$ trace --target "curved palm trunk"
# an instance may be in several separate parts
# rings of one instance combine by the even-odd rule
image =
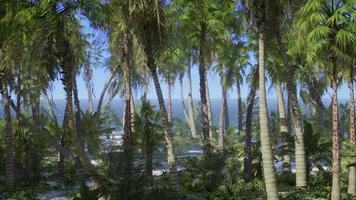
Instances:
[[[100,118],[100,116],[103,102],[104,102],[105,95],[107,90],[115,75],[115,74],[116,73],[112,72],[109,77],[106,81],[103,88],[100,96],[99,99],[96,111],[96,116],[99,120]]]
[[[237,102],[238,106],[237,104],[238,109],[237,116],[238,123],[237,125],[238,131],[242,131],[242,125],[243,127],[242,122],[243,124],[242,119],[243,114],[242,107],[242,102],[241,93],[240,82],[238,81],[236,81],[237,95]]]
[[[96,179],[99,179],[98,173],[94,167],[85,153],[83,147],[78,131],[76,127],[76,121],[75,117],[73,113],[73,85],[74,71],[70,63],[72,59],[70,51],[69,42],[64,40],[62,56],[60,60],[63,76],[62,83],[63,81],[64,88],[66,95],[66,100],[68,104],[68,109],[66,114],[68,118],[68,127],[70,131],[70,135],[74,146],[75,151],[81,162],[86,172],[91,175]]]
[[[64,166],[65,156],[62,152],[59,152],[59,159],[58,168],[59,176],[62,177],[64,176],[65,170]],[[66,104],[65,111],[64,113],[62,125],[62,129],[65,130],[68,126],[68,118],[66,113],[70,112],[69,111],[69,105],[67,101]],[[64,131],[63,131],[61,136],[60,137],[60,145],[64,147],[65,147],[65,138]]]
[[[190,124],[189,117],[185,103],[183,92],[183,78],[181,75],[179,78],[180,87],[180,91],[181,101],[183,112],[185,119],[189,126],[191,126]]]
[[[167,107],[168,115],[168,122],[171,123],[172,123],[172,84],[170,83],[168,83],[168,109]]]
[[[225,127],[226,123],[225,124],[226,120],[226,91],[223,87],[222,90],[222,97],[220,113],[219,126],[218,146],[218,149],[221,151],[225,150],[224,149],[224,137],[226,126]]]
[[[349,140],[351,145],[355,146],[356,144],[355,125],[355,108],[354,89],[354,78],[353,67],[351,67],[350,72],[350,78],[348,86],[349,86],[350,96],[350,119],[349,136]],[[348,189],[348,193],[354,196],[356,196],[356,168],[355,166],[351,166],[349,169]]]
[[[5,133],[6,150],[5,165],[5,182],[7,189],[12,190],[14,186],[15,181],[14,166],[14,144],[12,128],[12,123],[10,105],[10,100],[8,92],[7,85],[6,81],[3,80],[2,87],[2,96],[3,108],[4,118],[6,122]]]
[[[191,63],[189,59],[188,68],[188,75],[189,85],[188,102],[188,108],[189,124],[191,125],[192,137],[195,138],[197,137],[197,133],[195,119],[194,108],[193,104],[192,89],[192,85],[191,68]]]
[[[288,130],[286,118],[286,113],[284,105],[284,99],[282,91],[282,87],[280,81],[277,81],[276,85],[276,89],[278,105],[279,120],[280,130],[280,134],[281,132],[284,147],[283,164],[282,169],[283,167],[283,172],[291,173],[290,163],[290,159],[289,150],[287,139],[288,134]]]
[[[244,144],[244,180],[247,181],[251,180],[252,176],[252,171],[253,167],[252,162],[252,145],[251,147],[252,139],[252,134],[251,136],[252,128],[253,110],[256,93],[256,88],[251,83],[250,90],[248,96],[247,102],[246,125],[245,135]]]
[[[340,198],[340,152],[338,128],[338,108],[337,87],[337,79],[335,71],[332,78],[332,91],[333,89],[332,98],[332,186],[331,199],[334,200],[339,200]],[[336,70],[334,65],[334,71]]]
[[[265,48],[264,45],[265,41],[264,34],[260,33],[258,42],[259,48],[259,95],[260,95],[259,100],[259,109],[260,131],[260,135],[261,145],[263,164],[264,176],[267,195],[267,200],[275,200],[279,199],[277,191],[276,179],[275,175],[273,155],[272,150],[269,132],[268,117],[267,108],[266,93],[265,84],[264,61]]]
[[[285,46],[283,43],[281,34],[278,25],[275,32],[276,34],[276,38],[279,49],[279,54],[281,55],[283,63],[286,69],[287,73],[287,87],[290,104],[291,108],[292,120],[295,132],[295,148],[296,170],[296,187],[307,187],[306,170],[305,153],[304,142],[304,138],[302,130],[302,123],[300,111],[297,99],[297,95],[296,88],[294,81],[293,70],[289,64],[288,57],[286,53]]]
[[[161,114],[163,118],[162,120],[164,128],[164,136],[166,143],[167,158],[169,170],[169,176],[172,186],[175,190],[179,191],[179,186],[177,172],[176,163],[173,146],[173,138],[172,133],[171,126],[168,120],[168,116],[165,105],[157,73],[156,69],[154,66],[154,60],[150,57],[148,62],[155,87],[158,100]]]

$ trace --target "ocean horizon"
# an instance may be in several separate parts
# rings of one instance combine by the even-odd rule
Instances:
[[[228,98],[228,106],[230,125],[237,125],[237,98]],[[172,101],[172,114],[173,118],[178,118],[184,121],[184,114],[181,99],[174,98]],[[213,121],[213,125],[218,125],[221,102],[221,99],[217,98],[211,98],[211,105]],[[123,116],[124,100],[123,99],[114,99],[110,104],[110,109],[117,115],[120,120]],[[63,117],[65,108],[65,99],[53,99],[54,103],[56,116],[60,121]],[[267,98],[267,102],[268,110],[270,114],[277,111],[277,98]],[[80,104],[82,111],[86,111],[88,107],[88,99],[80,99]],[[302,113],[306,113],[306,114],[310,112],[310,107],[303,104],[301,100],[299,101]],[[157,99],[149,99],[152,105],[158,110],[159,108]],[[197,112],[199,109],[199,105],[200,99],[193,99],[195,108]],[[331,99],[323,99],[324,104],[328,107],[331,103]],[[41,101],[41,109],[47,109],[47,105],[45,101]],[[339,99],[340,105],[348,102],[348,98]],[[99,99],[94,99],[94,112],[95,110]],[[3,118],[3,114],[2,111],[4,107],[0,106],[0,118]],[[258,109],[258,103],[257,101],[254,110],[257,111]],[[242,98],[243,104],[247,103],[246,102],[246,98]],[[243,109],[243,116],[245,119],[245,106]],[[139,103],[140,99],[135,100],[135,104]],[[185,105],[188,105],[187,99],[185,99]],[[167,107],[167,99],[165,99],[165,103]]]

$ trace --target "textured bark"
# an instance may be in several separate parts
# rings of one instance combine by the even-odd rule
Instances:
[[[355,108],[354,89],[354,71],[353,67],[351,67],[350,72],[350,78],[348,86],[349,86],[350,96],[350,118],[349,137],[350,145],[355,147],[356,143],[355,126]],[[356,196],[356,168],[355,166],[351,166],[349,169],[348,189],[348,193],[354,196]]]
[[[10,98],[8,92],[7,86],[7,82],[4,80],[2,80],[2,91],[1,89],[2,95],[3,111],[5,122],[6,120],[5,133],[5,145],[6,152],[5,157],[5,184],[8,190],[12,190],[14,186],[15,181],[14,166],[14,141],[12,129],[12,123],[10,105]]]
[[[193,102],[192,89],[192,85],[191,68],[191,63],[189,59],[188,68],[188,77],[189,85],[188,102],[189,123],[190,125],[193,139],[197,137],[197,133],[195,119],[194,107]]]
[[[94,179],[96,179],[100,182],[98,174],[96,170],[85,153],[83,147],[78,131],[76,127],[76,121],[73,112],[73,83],[74,73],[73,66],[71,66],[72,57],[70,47],[69,41],[63,41],[63,46],[60,47],[61,53],[60,64],[62,71],[63,76],[62,81],[66,95],[66,100],[68,104],[68,109],[67,113],[68,119],[68,127],[70,131],[70,134],[76,154],[79,158],[85,170],[88,174],[92,175]]]
[[[264,46],[265,41],[264,34],[260,32],[259,36],[258,47],[259,63],[259,111],[260,131],[261,149],[262,153],[263,167],[265,183],[267,195],[267,200],[275,200],[279,199],[277,189],[275,173],[274,164],[274,159],[271,145],[268,121],[268,117],[266,97],[265,81],[264,64],[265,47]]]
[[[88,62],[88,66],[84,68],[84,74],[85,85],[87,90],[88,100],[88,111],[91,113],[93,113],[94,109],[94,100],[93,95],[94,91],[92,79],[93,72],[91,68],[89,63]]]
[[[172,123],[172,84],[170,83],[168,83],[168,109],[167,107],[168,115],[168,122],[171,123]]]
[[[209,91],[208,82],[206,78],[206,94],[207,104],[208,116],[209,132],[209,137],[211,141],[213,138],[213,126],[212,119],[213,121],[211,106],[211,100]]]
[[[205,30],[206,26],[202,25],[201,36],[200,34],[199,51],[199,80],[200,90],[201,106],[202,124],[202,128],[204,151],[204,160],[207,161],[210,159],[211,149],[211,145],[210,141],[212,138],[211,128],[210,123],[211,125],[209,115],[211,118],[211,114],[209,110],[208,101],[207,78],[205,54],[204,50],[205,46],[206,35]]]
[[[252,134],[251,136],[252,131],[252,127],[253,113],[254,103],[256,95],[256,89],[251,83],[250,90],[248,96],[247,102],[246,121],[245,137],[244,142],[244,180],[247,181],[251,180],[252,176],[253,165],[252,164]]]
[[[227,129],[230,125],[229,115],[228,100],[227,91],[225,91],[225,96],[224,94],[225,102],[224,114],[225,116],[225,129]]]
[[[131,193],[131,180],[133,164],[134,145],[133,138],[132,126],[131,99],[131,86],[130,53],[130,37],[126,30],[125,34],[123,35],[121,47],[122,58],[121,62],[123,66],[124,75],[125,95],[124,124],[123,147],[123,151],[125,159],[124,167],[125,171],[124,178],[125,183],[123,187],[124,187],[125,194],[122,194],[124,199],[126,199],[126,193]]]
[[[162,122],[164,130],[164,136],[166,144],[167,157],[169,172],[169,177],[171,185],[174,190],[178,191],[180,190],[179,186],[179,182],[177,172],[176,163],[173,146],[173,137],[171,125],[168,121],[168,117],[164,100],[159,80],[157,72],[157,68],[155,60],[155,55],[153,43],[154,37],[158,37],[155,30],[153,30],[149,19],[147,23],[143,24],[142,35],[143,37],[144,49],[147,59],[147,65],[150,71],[154,84],[159,105],[160,111],[162,118]],[[157,3],[160,4],[159,0]]]
[[[102,107],[106,92],[113,79],[115,75],[115,74],[116,73],[112,72],[109,77],[106,81],[102,90],[98,103],[96,111],[96,116],[99,120],[100,118],[100,116]]]
[[[78,134],[80,134],[81,130],[81,124],[80,126],[81,120],[81,112],[80,103],[78,95],[78,91],[76,77],[74,74],[73,81],[73,89],[74,105],[74,111],[76,127]]]
[[[337,87],[337,77],[335,72],[336,68],[336,66],[334,66],[334,73],[332,79],[332,132],[332,184],[331,199],[334,200],[339,200],[340,198],[340,146],[339,142],[338,125],[338,108]]]
[[[237,95],[237,105],[238,103],[237,108],[238,108],[237,117],[238,125],[237,123],[238,131],[242,131],[243,122],[242,115],[243,117],[242,105],[241,90],[240,86],[240,82],[238,81],[236,81]]]
[[[189,121],[189,117],[185,103],[183,91],[183,76],[180,76],[179,79],[180,87],[180,91],[181,101],[183,112],[185,119],[189,126],[191,126]]]
[[[302,123],[299,105],[298,106],[296,87],[294,80],[293,71],[290,65],[288,60],[288,56],[285,49],[285,45],[283,43],[281,34],[278,25],[275,29],[275,34],[277,42],[279,49],[279,54],[281,55],[283,63],[286,69],[287,73],[287,87],[291,110],[293,124],[295,132],[295,148],[296,170],[296,187],[307,187],[306,171],[305,152],[304,142],[304,138],[302,130]]]
[[[225,124],[226,118],[226,99],[226,91],[223,87],[222,89],[222,98],[220,111],[219,126],[218,146],[218,149],[221,151],[225,150],[224,149],[224,136],[226,128]]]
[[[172,186],[175,190],[179,191],[179,185],[177,173],[176,163],[173,146],[173,139],[172,130],[169,122],[168,121],[168,116],[165,105],[157,73],[156,69],[154,66],[154,60],[150,57],[148,62],[150,67],[151,73],[155,87],[158,100],[161,114],[163,118],[162,119],[163,124],[164,128],[164,136],[166,143],[167,158],[169,170],[169,176]]]
[[[282,138],[282,140],[284,147],[283,164],[282,169],[283,167],[283,172],[290,173],[291,171],[290,165],[290,161],[289,148],[287,140],[288,134],[288,130],[286,118],[286,114],[283,94],[282,91],[282,86],[279,80],[276,84],[276,89],[278,105],[279,121],[280,131]]]

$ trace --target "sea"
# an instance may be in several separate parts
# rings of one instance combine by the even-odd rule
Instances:
[[[182,103],[181,99],[172,99],[172,114],[173,118],[178,119],[184,120],[184,115]],[[232,125],[237,124],[237,99],[232,99],[228,99],[228,107],[230,124]],[[221,99],[211,99],[211,104],[213,124],[218,126],[221,103]],[[110,109],[117,115],[119,119],[122,119],[123,113],[124,103],[124,99],[113,99],[110,105]],[[65,99],[53,99],[54,104],[55,114],[59,120],[63,119],[64,112],[65,108]],[[267,103],[269,114],[277,111],[277,98],[268,98]],[[80,106],[83,111],[87,110],[88,106],[88,99],[80,99]],[[310,112],[310,106],[300,103],[302,113],[306,114]],[[149,99],[150,103],[158,110],[159,108],[157,99]],[[199,99],[194,99],[194,107],[196,111],[196,116],[199,109]],[[329,99],[323,99],[325,106],[330,106],[331,100]],[[48,107],[46,103],[42,100],[41,105],[41,109],[47,109]],[[243,114],[246,110],[246,99],[243,99]],[[343,98],[339,99],[340,103],[347,103],[348,99]],[[0,106],[0,118],[3,118],[3,106]],[[94,110],[96,110],[97,100],[94,100]],[[255,111],[257,111],[258,107],[258,103],[256,100]],[[139,105],[139,99],[134,103]],[[187,107],[187,100],[185,100],[185,104]],[[167,98],[165,102],[167,106]],[[11,113],[14,114],[14,112]]]

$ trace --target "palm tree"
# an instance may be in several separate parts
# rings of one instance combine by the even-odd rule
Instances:
[[[350,96],[350,113],[349,115],[350,119],[349,136],[350,144],[352,145],[356,145],[355,128],[355,108],[354,89],[354,68],[352,65],[350,68],[350,79],[348,84]],[[348,193],[354,196],[356,196],[356,167],[354,166],[350,166],[349,170],[348,189]]]
[[[258,71],[256,67],[252,67],[250,75],[248,77],[248,81],[250,86],[249,93],[247,99],[246,121],[245,133],[244,146],[244,171],[243,175],[244,180],[248,181],[251,180],[252,176],[253,165],[252,164],[253,159],[252,154],[252,129],[253,113],[253,109],[255,104],[256,98],[256,88],[258,75]]]
[[[264,64],[265,60],[265,52],[266,26],[266,16],[267,18],[266,8],[268,1],[252,1],[245,1],[245,5],[248,9],[250,14],[252,15],[258,35],[258,64],[259,68],[258,72],[259,76],[259,117],[260,129],[261,147],[263,163],[264,176],[267,195],[267,199],[272,200],[279,199],[277,190],[275,173],[274,168],[274,164],[271,144],[269,132],[268,118],[266,97],[265,78],[265,68]]]
[[[331,198],[336,200],[340,199],[340,140],[338,130],[338,104],[337,91],[340,68],[337,66],[347,66],[347,63],[352,62],[352,58],[347,53],[347,49],[352,48],[356,42],[355,22],[349,13],[354,11],[352,3],[347,1],[346,2],[337,0],[333,1],[324,1],[309,0],[302,8],[299,13],[298,28],[304,33],[306,33],[308,43],[306,48],[308,52],[307,59],[310,62],[315,61],[319,61],[324,68],[327,74],[331,76],[332,94],[332,172],[333,174]],[[301,42],[302,38],[305,34],[296,42]]]
[[[273,26],[273,31],[278,47],[280,56],[287,73],[287,84],[288,98],[290,102],[292,118],[292,121],[295,133],[295,148],[296,170],[296,187],[307,187],[306,176],[305,151],[304,144],[304,139],[302,129],[302,123],[299,105],[298,104],[296,86],[294,82],[294,72],[290,64],[284,42],[282,36],[281,27],[282,15],[281,17],[283,2],[281,1],[277,1],[269,6],[271,15],[270,21]]]
[[[177,174],[176,161],[174,153],[173,144],[173,140],[172,129],[171,125],[168,120],[168,116],[159,80],[157,70],[157,65],[156,61],[160,54],[164,51],[165,31],[165,21],[164,12],[161,1],[148,0],[143,2],[132,2],[137,9],[133,13],[133,18],[137,20],[137,23],[135,24],[136,32],[137,36],[142,44],[144,53],[146,58],[146,65],[148,68],[152,77],[156,92],[162,119],[164,130],[164,136],[166,143],[167,158],[169,170],[169,176],[171,185],[175,190],[179,191],[179,186]]]
[[[8,83],[5,78],[6,77],[2,77],[1,89],[3,106],[4,115],[4,119],[6,120],[6,148],[5,169],[5,180],[6,186],[10,191],[13,187],[15,182],[14,163],[14,142],[12,128],[12,122],[10,106],[10,100],[8,92]]]

